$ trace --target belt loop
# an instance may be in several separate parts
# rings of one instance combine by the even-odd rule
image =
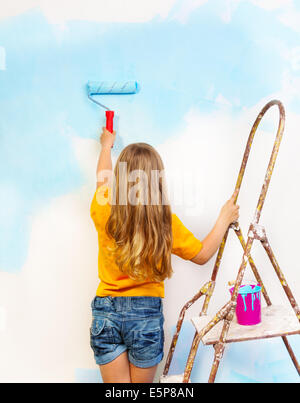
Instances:
[[[131,297],[132,296],[128,297],[128,311],[131,310],[132,310],[132,304],[133,300],[132,302],[133,298]]]
[[[114,310],[117,311],[117,302],[112,296],[108,296],[108,298],[112,305]]]

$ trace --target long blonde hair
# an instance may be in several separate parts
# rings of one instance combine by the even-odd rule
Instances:
[[[148,280],[161,281],[172,276],[171,253],[173,239],[172,234],[172,215],[170,206],[167,198],[163,163],[159,154],[153,147],[145,143],[135,143],[129,145],[122,150],[117,161],[114,172],[115,178],[112,194],[113,201],[110,215],[106,225],[106,233],[115,240],[116,246],[112,251],[115,255],[115,260],[120,270],[131,278],[138,281]],[[139,173],[138,182],[130,183],[127,179]],[[156,181],[156,188],[154,188],[154,176]]]

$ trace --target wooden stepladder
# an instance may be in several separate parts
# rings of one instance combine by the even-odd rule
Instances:
[[[190,377],[198,347],[201,340],[205,345],[213,345],[215,351],[214,358],[209,377],[209,383],[214,382],[224,351],[226,343],[275,337],[281,337],[300,376],[300,366],[292,349],[287,339],[287,335],[300,334],[300,310],[275,257],[268,240],[265,229],[259,222],[260,217],[284,130],[285,118],[285,112],[282,103],[277,100],[272,100],[266,104],[258,115],[251,129],[235,188],[238,192],[235,200],[236,202],[239,193],[254,136],[261,120],[268,109],[275,105],[279,107],[279,123],[273,148],[263,184],[253,219],[249,226],[246,243],[238,223],[231,224],[225,234],[219,249],[210,281],[203,286],[196,295],[185,304],[181,310],[177,324],[160,381],[161,383],[172,382],[186,383],[190,381]],[[207,315],[208,306],[215,287],[216,279],[219,269],[228,234],[230,228],[233,229],[239,240],[243,249],[243,256],[234,285],[234,289],[230,300],[218,311],[214,317]],[[249,263],[257,282],[261,285],[264,298],[267,306],[262,309],[262,320],[259,325],[251,326],[241,326],[236,322],[235,313],[239,288],[242,283],[247,263]],[[199,316],[191,319],[196,329],[185,368],[184,374],[167,376],[186,310],[202,296],[206,296]],[[293,309],[277,306],[272,304],[251,255],[251,249],[255,239],[260,241],[272,264],[282,286]]]

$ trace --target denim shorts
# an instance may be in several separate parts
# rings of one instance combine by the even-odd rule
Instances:
[[[164,330],[163,326],[164,322],[162,297],[123,296],[110,297],[112,296],[100,297],[96,296],[91,303],[93,317],[90,332],[90,342],[95,358],[96,364],[103,365],[112,361],[127,349],[129,361],[137,367],[146,368],[157,365],[163,358],[164,354],[163,350],[164,342]]]

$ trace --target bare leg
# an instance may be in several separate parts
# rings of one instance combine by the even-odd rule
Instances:
[[[108,364],[100,365],[100,369],[103,381],[103,383],[131,383],[128,355],[127,350],[121,354],[115,359]]]
[[[130,371],[132,383],[153,383],[153,380],[156,372],[157,366],[157,365],[147,368],[142,368],[134,366],[133,364],[129,362],[130,367]]]

